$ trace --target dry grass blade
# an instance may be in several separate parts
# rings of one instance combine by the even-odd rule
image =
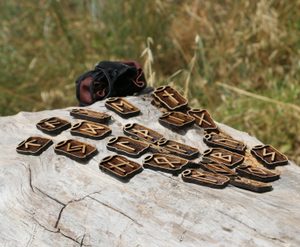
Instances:
[[[263,96],[249,92],[230,85],[219,82],[215,83],[220,86],[235,92],[239,94],[254,98],[260,100],[274,104],[282,107],[286,107],[294,110],[300,113],[300,107],[294,104],[288,103],[283,102]]]
[[[150,37],[148,37],[147,40],[147,46],[144,50],[141,55],[141,57],[145,57],[144,67],[144,71],[149,85],[153,87],[155,82],[155,73],[152,68],[152,66],[154,62],[151,46],[153,43],[153,39]]]

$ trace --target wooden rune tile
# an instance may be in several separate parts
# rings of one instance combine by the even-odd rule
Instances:
[[[90,110],[86,109],[78,108],[76,109],[72,109],[70,113],[70,115],[76,118],[99,123],[107,123],[111,118],[112,117],[108,114],[100,112]]]
[[[163,135],[151,129],[141,125],[137,123],[129,123],[124,126],[123,131],[126,135],[152,143],[156,143],[159,139],[163,138]]]
[[[219,133],[218,127],[217,126],[207,110],[203,109],[204,110],[198,109],[192,109],[187,112],[188,114],[189,115],[195,118],[195,121],[196,125],[204,130],[209,133],[212,132]]]
[[[146,156],[143,162],[143,164],[144,168],[148,168],[153,170],[165,172],[170,173],[174,175],[177,175],[187,168],[191,168],[191,166],[195,166],[187,160],[179,157],[177,156],[165,154],[154,154],[152,155]]]
[[[181,112],[177,112],[176,111],[172,112],[167,112],[162,115],[159,119],[160,124],[168,128],[177,130],[180,129],[189,127],[193,125],[195,121],[196,120],[192,117],[188,115]]]
[[[268,169],[261,167],[251,166],[253,165],[242,164],[236,168],[236,170],[240,176],[247,177],[247,178],[264,182],[271,182],[276,180],[280,178],[280,173],[276,171],[271,171]]]
[[[246,145],[243,143],[233,139],[229,137],[225,137],[219,134],[211,133],[210,134],[206,134],[203,139],[206,144],[211,147],[218,147],[222,148],[235,152],[242,154],[244,154],[246,149]]]
[[[230,177],[234,177],[238,175],[235,171],[234,169],[231,169],[227,167],[227,166],[209,159],[206,159],[200,162],[200,164],[201,168],[209,172],[224,175]]]
[[[187,106],[188,102],[178,91],[173,88],[169,86],[163,86],[158,88],[153,92],[153,96],[165,107],[169,110],[172,111],[185,109]]]
[[[200,170],[193,169],[189,169],[182,172],[182,180],[189,183],[192,183],[219,189],[225,188],[228,184],[230,180],[230,178],[226,176],[219,174],[217,174]]]
[[[110,139],[107,145],[108,150],[116,152],[130,157],[137,158],[139,157],[146,152],[149,148],[150,144],[149,144],[145,142],[136,140],[129,137],[123,136],[117,136],[119,137],[114,137]]]
[[[164,138],[161,138],[157,143],[158,146],[170,152],[170,154],[176,155],[186,159],[194,159],[198,157],[199,155],[199,151],[198,149],[172,140],[168,140]],[[155,152],[158,150],[153,149],[153,152]]]
[[[255,156],[258,161],[269,168],[273,168],[277,166],[284,165],[288,164],[288,159],[285,155],[281,153],[276,149],[270,145],[257,145],[251,149],[251,153]]]
[[[44,119],[37,123],[36,126],[37,128],[47,134],[52,135],[57,135],[61,133],[63,131],[71,127],[71,123],[63,119],[61,119],[56,117],[52,117],[50,118]]]
[[[39,137],[29,137],[29,138],[23,141],[17,146],[16,151],[21,154],[30,155],[39,155],[49,147],[53,143],[51,139]]]
[[[99,166],[100,170],[109,174],[117,178],[118,179],[125,181],[131,178],[135,175],[141,172],[143,169],[141,165],[128,159],[125,157],[118,155],[112,155],[114,156],[109,156],[104,158],[100,163]]]
[[[260,193],[271,191],[273,189],[271,184],[253,180],[239,176],[235,178],[231,180],[230,179],[230,184],[243,189],[255,192]]]
[[[97,150],[94,146],[75,140],[70,139],[68,140],[62,141],[58,143],[55,147],[55,152],[58,154],[64,155],[70,158],[79,162],[86,162],[90,159],[95,155],[97,154]]]
[[[211,160],[215,161],[215,162],[223,164],[230,168],[233,168],[240,164],[244,161],[244,156],[241,155],[237,153],[234,153],[225,149],[217,148],[213,148],[205,151],[204,150],[203,156],[204,158],[208,158]]]
[[[93,122],[85,121],[81,121],[83,122],[76,123],[71,129],[71,134],[75,136],[80,136],[93,139],[99,140],[104,138],[111,134],[111,130],[108,126],[101,124]]]
[[[113,111],[123,118],[128,118],[139,115],[140,114],[140,110],[135,106],[123,98],[119,97],[115,97],[111,98],[108,98],[105,103],[105,105],[108,109]]]

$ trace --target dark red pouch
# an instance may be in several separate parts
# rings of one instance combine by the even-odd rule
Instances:
[[[77,78],[76,83],[76,95],[79,102],[81,106],[89,105],[97,101],[110,97],[123,96],[132,95],[139,92],[145,88],[147,84],[143,71],[141,67],[137,62],[133,61],[116,62],[108,61],[102,61],[97,64],[94,69],[83,74]]]

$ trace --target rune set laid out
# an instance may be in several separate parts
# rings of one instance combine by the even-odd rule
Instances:
[[[106,146],[108,150],[116,153],[115,155],[104,157],[99,164],[100,170],[122,181],[127,182],[134,176],[146,169],[169,173],[175,176],[180,175],[184,182],[220,189],[224,188],[229,184],[244,189],[260,193],[273,190],[271,182],[280,179],[280,174],[275,167],[288,164],[288,158],[270,145],[257,145],[250,149],[242,142],[234,139],[229,135],[220,130],[207,110],[203,109],[191,109],[188,105],[188,101],[175,89],[169,86],[163,86],[156,89],[152,95],[153,99],[151,103],[160,109],[162,113],[158,120],[161,125],[174,131],[180,131],[196,126],[206,132],[202,140],[209,148],[201,154],[197,148],[164,137],[161,133],[137,123],[126,124],[123,128],[124,136],[110,137]],[[82,121],[72,126],[70,122],[57,117],[53,117],[42,120],[36,124],[37,128],[46,134],[54,136],[68,129],[73,136],[78,136],[95,140],[102,140],[112,134],[109,124],[111,118],[109,114],[82,108],[71,109],[70,115]],[[97,148],[92,145],[73,139],[68,139],[57,143],[54,148],[55,153],[66,156],[81,163],[86,163],[98,153]],[[32,136],[21,142],[16,149],[18,153],[28,155],[39,155],[54,143],[50,138]],[[105,106],[123,118],[132,118],[140,114],[140,109],[121,96],[106,99]],[[146,153],[150,153],[144,159],[142,165],[127,158],[138,158]],[[201,155],[201,161],[194,161]]]

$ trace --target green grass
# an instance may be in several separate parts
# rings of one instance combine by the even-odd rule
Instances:
[[[180,1],[106,0],[72,1],[40,0],[20,1],[13,0],[0,2],[0,115],[10,115],[22,111],[33,111],[63,107],[76,104],[74,82],[76,77],[93,66],[99,60],[111,60],[136,59],[143,64],[148,76],[155,86],[169,82],[187,95],[192,105],[196,107],[207,108],[217,120],[256,136],[264,142],[272,144],[300,163],[300,126],[299,122],[300,82],[300,21],[299,2],[281,0],[267,1],[231,1],[227,0],[217,1],[193,0]],[[148,53],[141,57],[142,52],[147,48],[147,38],[152,37],[153,43],[148,43]]]

